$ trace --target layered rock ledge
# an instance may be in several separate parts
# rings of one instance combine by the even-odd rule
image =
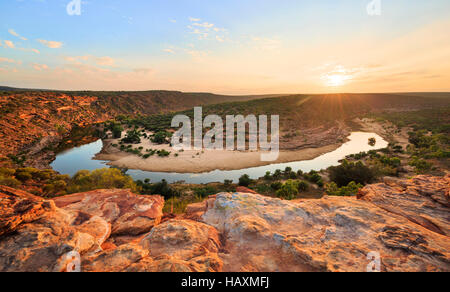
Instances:
[[[164,201],[160,196],[138,196],[126,190],[101,190],[58,198],[53,201],[47,201],[23,192],[0,186],[0,271],[65,271],[74,264],[66,256],[72,252],[80,254],[80,271],[125,271],[136,272],[171,271],[208,272],[235,271],[366,271],[370,262],[369,253],[380,254],[382,271],[450,271],[449,210],[450,177],[419,176],[411,180],[390,180],[382,184],[370,185],[362,189],[358,197],[325,197],[319,200],[286,201],[262,196],[244,188],[237,193],[223,193],[212,196],[205,202],[189,206],[186,214],[160,223]]]

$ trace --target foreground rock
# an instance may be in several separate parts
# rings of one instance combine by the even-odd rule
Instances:
[[[401,216],[386,211],[368,202],[360,201],[355,198],[327,197],[320,200],[312,200],[296,203],[263,197],[258,195],[241,193],[231,194],[224,193],[217,196],[214,208],[208,210],[204,216],[204,221],[218,229],[226,238],[225,252],[222,256],[225,271],[366,271],[368,263],[367,257],[370,252],[380,253],[383,271],[450,271],[450,242],[448,237],[431,231],[416,224]]]
[[[396,180],[391,182],[387,181],[386,184],[377,184],[368,186],[361,190],[358,196],[363,200],[370,202],[383,209],[389,212],[403,216],[412,222],[420,225],[425,228],[437,233],[450,236],[450,193],[450,175],[444,178],[440,178],[428,176],[418,176],[410,180]]]
[[[14,213],[8,211],[6,216],[1,218],[1,222],[12,222],[6,225],[6,230],[0,238],[0,271],[27,271],[31,272],[40,271],[65,271],[65,255],[70,252],[86,253],[100,249],[100,245],[109,237],[111,230],[110,225],[104,220],[97,216],[92,216],[79,212],[70,212],[57,208],[53,201],[46,201],[23,192],[10,189],[0,188],[0,196],[2,209],[10,210],[14,209]]]
[[[153,196],[141,197],[122,190],[96,191],[69,196],[53,201],[47,201],[24,192],[8,188],[0,187],[0,204],[2,208],[0,220],[0,271],[66,271],[67,265],[71,263],[66,256],[74,252],[84,257],[89,257],[103,252],[104,247],[112,247],[104,244],[110,237],[114,230],[117,233],[129,231],[131,235],[150,230],[152,226],[158,223],[162,215],[163,199],[159,196]],[[99,200],[104,200],[101,204]]]
[[[98,216],[104,219],[112,225],[112,235],[138,235],[148,232],[155,226],[159,224],[163,215],[162,210],[164,206],[164,199],[160,196],[144,196],[136,195],[128,190],[98,190],[90,192],[71,195],[58,198],[54,200],[57,207],[61,208],[68,211],[80,211],[94,216]]]
[[[358,197],[325,197],[321,199],[292,202],[262,196],[243,188],[237,194],[223,193],[210,197],[207,201],[189,206],[187,214],[159,223],[164,200],[158,196],[139,196],[125,190],[102,190],[68,196],[50,202],[23,192],[0,187],[0,271],[65,271],[74,263],[69,256],[75,252],[80,255],[79,264],[81,271],[92,272],[106,271],[149,272],[174,271],[181,272],[260,271],[366,271],[371,260],[368,256],[380,255],[381,271],[450,271],[449,210],[449,177],[443,178],[420,176],[410,180],[391,180],[385,184],[371,185],[362,189]]]

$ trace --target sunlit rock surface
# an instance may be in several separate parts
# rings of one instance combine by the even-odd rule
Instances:
[[[65,196],[55,199],[56,206],[69,211],[80,211],[89,214],[101,217],[110,223],[112,227],[112,235],[139,235],[150,231],[152,227],[160,223],[162,215],[162,209],[164,205],[164,199],[159,196],[143,196],[134,194],[128,190],[97,190],[95,191]]]
[[[79,267],[81,271],[123,271],[136,272],[177,271],[198,272],[211,271],[366,271],[369,263],[368,254],[380,254],[382,271],[450,271],[449,210],[449,178],[420,176],[410,180],[390,180],[384,184],[370,185],[362,189],[358,197],[325,197],[319,200],[305,200],[298,202],[284,201],[255,194],[246,189],[239,189],[239,193],[223,193],[212,196],[204,202],[188,206],[186,214],[161,222],[163,199],[159,196],[139,196],[125,190],[102,190],[68,196],[48,201],[23,192],[0,187],[0,271],[66,271],[72,260],[65,255],[75,250],[80,256]]]

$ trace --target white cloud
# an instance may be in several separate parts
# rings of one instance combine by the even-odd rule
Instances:
[[[153,73],[153,70],[148,68],[135,68],[137,69],[133,69],[133,72],[137,74],[144,75],[148,75]]]
[[[86,55],[84,56],[68,56],[64,57],[64,60],[75,65],[83,65],[81,64],[86,63],[95,64],[101,66],[114,67],[116,61],[112,58],[107,56],[102,57],[98,57],[90,55]]]
[[[37,41],[44,45],[48,47],[49,48],[54,48],[52,49],[60,48],[64,45],[63,44],[62,42],[52,41],[43,40],[39,40]]]
[[[259,49],[267,51],[270,51],[278,49],[281,47],[281,43],[279,40],[262,37],[251,37],[251,39],[258,50]]]
[[[48,66],[45,64],[43,64],[33,63],[32,66],[35,70],[40,71],[48,69]]]
[[[192,22],[197,22],[202,20],[198,18],[197,18],[189,17],[189,20]]]
[[[170,48],[167,48],[163,50],[163,51],[168,53],[175,54],[175,51],[174,50]]]
[[[187,27],[190,31],[190,33],[195,35],[197,36],[199,40],[204,40],[209,39],[216,40],[220,42],[224,42],[226,38],[227,30],[223,28],[216,27],[215,24],[208,22],[200,22],[199,23],[200,19],[194,19],[197,21],[193,23],[187,26]]]
[[[172,23],[177,23],[177,20],[173,19],[170,19],[168,20]]]
[[[111,67],[115,65],[115,60],[113,58],[106,56],[104,57],[100,57],[96,58],[96,61],[97,65],[103,66],[107,66]]]
[[[0,62],[11,63],[15,63],[15,60],[6,58],[0,57]]]
[[[13,42],[9,40],[5,40],[4,42],[6,47],[9,48],[15,48],[15,46]]]
[[[202,22],[204,23],[193,23],[193,26],[196,26],[206,28],[210,28],[214,27],[214,24],[206,22]]]
[[[20,39],[25,41],[28,39],[26,38],[22,36],[21,36],[12,29],[9,29],[8,31],[11,35],[15,36]]]

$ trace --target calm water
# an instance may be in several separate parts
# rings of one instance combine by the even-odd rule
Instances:
[[[247,174],[255,179],[264,176],[267,171],[273,172],[278,169],[284,170],[286,167],[290,167],[295,171],[300,169],[305,172],[324,169],[333,166],[339,165],[339,161],[351,154],[355,154],[360,152],[379,149],[387,147],[389,144],[378,135],[373,133],[354,132],[348,137],[349,141],[334,151],[322,155],[314,159],[294,162],[269,165],[260,167],[248,168],[239,170],[225,171],[218,170],[206,173],[196,174],[190,174],[151,172],[136,170],[129,170],[127,173],[136,180],[143,180],[148,178],[153,182],[158,182],[165,178],[169,183],[183,181],[189,183],[200,184],[214,182],[222,182],[227,179],[237,182],[240,176]],[[93,156],[101,151],[103,145],[101,139],[96,142],[72,149],[59,154],[56,159],[51,165],[53,169],[63,174],[73,175],[80,170],[94,170],[100,168],[108,167],[105,161],[92,160]],[[376,138],[377,142],[375,146],[369,146],[368,139],[372,137]]]

